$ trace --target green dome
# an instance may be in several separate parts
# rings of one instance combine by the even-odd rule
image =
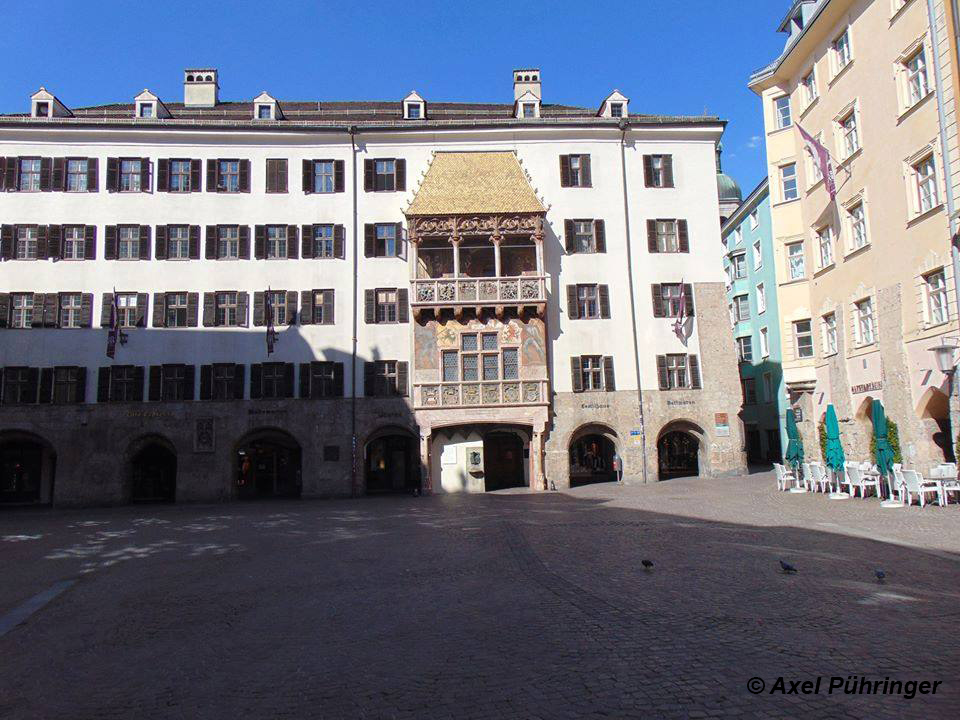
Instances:
[[[742,200],[742,194],[741,189],[737,182],[727,174],[721,172],[717,174],[717,182],[719,199],[721,202],[730,201],[740,203]]]

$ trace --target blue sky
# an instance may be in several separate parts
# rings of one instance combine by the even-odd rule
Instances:
[[[785,38],[774,30],[787,9],[788,0],[592,0],[443,2],[436,0],[395,3],[348,0],[251,1],[113,0],[3,0],[4,27],[0,49],[8,64],[0,77],[0,112],[25,112],[30,94],[43,84],[70,106],[128,102],[145,86],[170,102],[182,99],[182,68],[205,64],[219,68],[222,99],[251,99],[265,89],[280,100],[398,100],[415,88],[429,101],[512,102],[511,70],[517,66],[542,68],[544,101],[595,107],[616,86],[631,99],[630,111],[673,114],[713,113],[730,121],[725,141],[724,169],[740,182],[745,194],[763,177],[765,167],[759,99],[745,87],[748,74],[777,56]]]

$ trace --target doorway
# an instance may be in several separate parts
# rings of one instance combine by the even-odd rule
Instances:
[[[696,437],[689,432],[681,430],[675,430],[664,433],[660,438],[657,445],[658,451],[659,480],[690,476],[695,476],[699,474],[699,443]]]
[[[368,444],[366,462],[366,485],[367,493],[395,493],[412,492],[420,487],[419,473],[412,455],[414,446],[412,438],[406,435],[386,435],[375,439]]]
[[[299,498],[302,490],[301,475],[301,449],[296,440],[287,434],[280,431],[267,431],[253,436],[239,446],[237,451],[238,469],[237,483],[238,487],[238,496],[242,499],[290,498]]]
[[[522,439],[517,434],[506,432],[491,432],[484,435],[483,441],[484,455],[484,470],[485,490],[489,491],[515,487],[525,487],[524,468],[524,452]]]
[[[569,450],[570,455],[569,462],[570,486],[575,487],[593,483],[617,481],[617,476],[613,468],[613,458],[615,454],[615,446],[610,438],[600,434],[591,433],[574,440],[571,444]]]
[[[43,454],[43,447],[40,443],[27,440],[6,442],[0,448],[0,504],[15,504],[36,503],[41,501]]]
[[[158,442],[151,442],[141,449],[132,460],[131,502],[174,502],[176,494],[177,457],[173,450]]]

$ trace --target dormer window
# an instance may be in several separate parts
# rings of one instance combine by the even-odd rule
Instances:
[[[407,103],[407,119],[421,119],[422,115],[420,103]]]
[[[522,104],[522,118],[536,118],[536,103],[526,102]]]
[[[50,113],[50,104],[47,102],[36,102],[34,116],[37,117],[49,117]]]
[[[155,109],[153,103],[141,103],[139,107],[139,111],[138,115],[142,118],[151,118],[155,116]]]
[[[610,113],[611,117],[619,118],[623,117],[623,112],[624,108],[623,103],[615,102],[617,103],[610,103]]]
[[[266,120],[273,119],[272,110],[272,106],[268,104],[261,104],[257,106],[257,118]]]
[[[426,112],[425,101],[414,89],[402,100],[402,110],[403,118],[409,120],[422,120],[426,118]]]

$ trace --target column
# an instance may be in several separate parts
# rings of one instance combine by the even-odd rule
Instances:
[[[546,490],[543,462],[543,433],[534,429],[530,445],[531,471],[530,484],[531,490],[539,491]]]
[[[430,464],[430,435],[420,435],[420,454],[421,476],[421,492],[426,495],[432,494],[432,476]]]
[[[459,237],[455,235],[450,239],[453,249],[453,256],[454,270],[453,275],[454,279],[460,278],[459,277]]]
[[[501,259],[500,248],[502,236],[496,233],[490,237],[492,242],[493,242],[495,254],[495,277],[498,278],[502,276],[501,265]]]

